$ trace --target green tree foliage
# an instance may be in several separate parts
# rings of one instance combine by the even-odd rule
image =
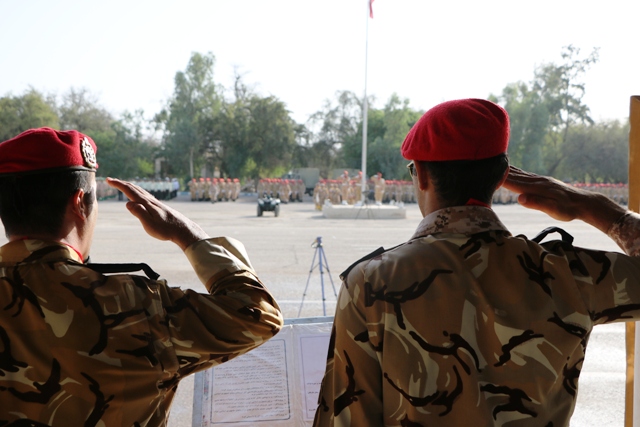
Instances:
[[[543,146],[549,127],[550,118],[547,108],[543,102],[539,92],[531,90],[526,83],[519,82],[508,85],[504,90],[500,99],[509,113],[511,126],[510,139],[508,152],[512,163],[526,170],[538,173],[544,173]]]
[[[39,92],[32,88],[17,96],[13,96],[9,94],[0,99],[0,142],[9,139],[31,128],[44,127],[58,128],[59,121],[54,104],[51,99],[47,99]]]
[[[543,64],[535,70],[533,80],[529,83],[520,82],[508,84],[499,97],[491,97],[497,101],[502,102],[509,114],[511,121],[511,135],[509,153],[513,164],[535,172],[554,176],[569,153],[564,147],[573,126],[593,124],[588,107],[582,102],[586,89],[583,79],[589,68],[598,61],[598,49],[594,49],[587,57],[580,57],[580,49],[570,45],[563,48],[561,52],[562,61],[558,64],[554,63]]]
[[[308,128],[303,124],[296,123],[294,126],[294,133],[295,143],[292,156],[292,168],[312,167],[311,162],[311,156],[310,154],[312,145],[311,142],[312,134]]]
[[[296,161],[300,166],[317,167],[323,176],[327,176],[332,169],[341,168],[362,169],[362,115],[363,101],[352,92],[342,91],[337,93],[334,101],[327,100],[322,110],[312,115],[307,126],[298,132],[298,143]],[[372,107],[374,99],[370,99],[367,120],[367,175],[382,172],[384,177],[392,179],[407,179],[406,162],[400,154],[400,147],[407,133],[423,113],[409,108],[409,99],[401,99],[394,93],[382,110]]]
[[[580,58],[580,49],[570,45],[563,48],[561,54],[562,61],[559,65],[553,64],[547,64],[539,67],[535,74],[533,89],[540,93],[549,112],[550,126],[544,155],[547,174],[554,175],[559,165],[565,157],[563,146],[567,140],[570,129],[577,124],[593,124],[588,106],[582,102],[586,89],[583,79],[590,66],[598,62],[599,57],[597,47],[586,58]]]
[[[400,99],[396,94],[392,94],[385,107],[376,114],[369,114],[370,122],[370,129],[372,137],[370,147],[368,151],[367,170],[369,175],[380,172],[386,177],[392,179],[409,179],[406,167],[407,162],[400,153],[400,148],[408,132],[421,116],[422,112],[410,109],[408,99]]]
[[[57,109],[60,119],[60,128],[65,129],[74,129],[91,136],[98,148],[97,156],[99,164],[97,176],[110,176],[125,179],[130,179],[139,176],[152,176],[154,172],[153,157],[154,146],[151,140],[144,133],[148,121],[144,119],[142,110],[133,113],[125,112],[120,119],[115,119],[113,115],[100,104],[97,96],[86,89],[78,89],[72,88],[64,94]]]
[[[233,102],[223,103],[222,113],[220,117],[220,142],[215,145],[214,153],[218,162],[223,165],[223,169],[231,176],[243,176],[248,175],[246,168],[251,163],[248,155],[251,143],[248,138],[250,117],[251,113],[247,107],[247,98],[239,98]]]
[[[327,176],[332,169],[340,167],[359,167],[360,162],[358,147],[358,137],[362,124],[362,102],[352,91],[338,91],[335,97],[335,101],[326,100],[322,109],[311,116],[308,122],[308,129],[311,134],[310,140],[311,144],[307,151],[308,157],[307,166],[316,167],[320,169],[323,176]],[[360,132],[360,146],[363,136]]]
[[[119,120],[112,122],[109,131],[98,133],[94,139],[98,145],[99,149],[98,157],[100,166],[98,170],[98,175],[129,179],[136,177],[149,177],[154,175],[154,166],[153,161],[156,148],[154,143],[144,132],[148,122],[144,118],[142,109],[133,113],[125,112]]]
[[[97,97],[85,88],[78,89],[71,88],[62,96],[62,100],[57,109],[60,120],[60,129],[73,129],[92,136],[97,132],[109,132],[114,118],[111,113],[101,106]]]
[[[304,124],[294,123],[284,103],[274,96],[261,96],[244,84],[242,76],[237,75],[228,100],[225,89],[214,82],[215,57],[211,54],[192,53],[185,70],[175,73],[174,91],[165,108],[155,116],[153,122],[163,138],[160,144],[156,144],[147,128],[150,123],[140,111],[125,113],[117,119],[98,103],[98,98],[85,89],[71,88],[58,99],[30,89],[18,96],[6,95],[0,98],[0,140],[8,139],[29,128],[48,126],[59,129],[76,129],[91,136],[98,145],[99,174],[128,178],[153,175],[155,160],[163,160],[162,174],[184,178],[199,177],[203,170],[207,177],[218,169],[224,177],[272,177],[297,167],[317,167],[325,177],[334,169],[361,169],[363,99],[350,91],[340,91]],[[512,163],[527,170],[573,181],[618,182],[627,180],[627,145],[629,126],[615,121],[594,123],[583,100],[586,90],[583,76],[598,60],[597,48],[584,57],[576,47],[566,46],[561,51],[561,60],[556,63],[546,63],[535,68],[532,81],[509,83],[500,95],[488,97],[504,105],[511,118],[511,135],[509,153]],[[372,175],[380,171],[387,179],[407,179],[406,162],[400,155],[400,147],[407,133],[423,113],[409,108],[409,101],[393,94],[382,108],[375,108],[373,96],[369,98],[367,174]]]
[[[347,168],[362,169],[362,110],[363,102],[352,92],[338,92],[334,103],[326,101],[324,109],[312,115],[312,120],[321,125],[310,150],[317,158],[317,162],[314,166],[319,167],[325,176],[328,171],[335,168]],[[372,102],[367,102],[370,106],[367,119],[367,174],[382,173],[384,177],[392,179],[407,179],[406,164],[400,153],[400,147],[407,133],[423,113],[409,108],[409,99],[401,99],[394,93],[383,109],[375,109]]]
[[[618,121],[608,121],[593,124],[579,124],[572,127],[569,131],[563,147],[563,154],[564,160],[556,175],[566,181],[609,183],[628,183],[628,158],[629,122],[623,124]]]
[[[163,148],[163,154],[171,166],[171,172],[180,175],[194,176],[197,169],[205,164],[208,155],[214,148],[214,143],[218,129],[216,125],[221,106],[221,98],[219,94],[219,90],[213,80],[213,68],[215,61],[214,55],[210,53],[204,55],[199,53],[193,53],[185,71],[177,72],[174,79],[174,93],[166,108],[156,116],[155,120],[164,129]]]
[[[247,172],[253,177],[268,176],[279,170],[284,173],[291,163],[293,149],[295,144],[294,123],[289,114],[284,103],[272,96],[264,97],[252,96],[247,104],[250,115],[247,132],[247,137],[250,144],[249,156],[255,164],[255,168]]]
[[[240,75],[236,75],[234,86],[234,99],[223,102],[221,113],[218,120],[219,140],[215,142],[212,152],[223,175],[230,177],[247,177],[256,178],[281,175],[290,167],[295,149],[296,133],[296,126],[283,102],[272,96],[262,97],[256,94],[245,85]]]

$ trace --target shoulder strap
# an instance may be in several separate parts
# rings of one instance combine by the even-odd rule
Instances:
[[[556,232],[560,234],[563,242],[565,243],[572,244],[574,239],[569,233],[562,229],[558,227],[553,226],[545,229],[538,234],[538,235],[531,239],[533,241],[537,243],[541,243],[544,238],[548,235],[552,233]]]
[[[340,274],[340,277],[343,281],[347,277],[350,271],[358,264],[364,261],[366,261],[382,254],[385,252],[392,250],[400,246],[405,243],[402,243],[391,248],[387,249],[380,247],[374,251],[368,254],[356,261],[348,267],[345,271]]]
[[[145,263],[136,263],[114,264],[109,264],[87,263],[85,266],[97,272],[102,274],[125,273],[130,273],[139,271],[143,271],[147,277],[153,280],[157,280],[160,276]]]

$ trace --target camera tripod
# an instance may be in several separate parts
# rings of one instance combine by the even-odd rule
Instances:
[[[323,315],[326,316],[324,281],[324,273],[323,266],[329,275],[334,294],[337,298],[337,293],[332,279],[324,251],[321,237],[317,237],[315,241],[310,245],[316,249],[314,254],[306,285],[303,294],[298,313],[298,318],[300,315],[306,294],[313,270],[317,266],[319,267],[320,275],[322,297]],[[315,264],[317,256],[319,263]]]

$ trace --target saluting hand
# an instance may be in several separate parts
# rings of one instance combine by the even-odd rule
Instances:
[[[175,243],[183,250],[195,242],[209,237],[200,226],[179,212],[160,202],[152,195],[140,187],[129,182],[113,178],[107,178],[107,183],[123,193],[130,200],[126,205],[128,210],[139,219],[144,229],[150,236],[163,241],[169,240]]]
[[[604,232],[619,218],[625,214],[626,210],[605,196],[601,194],[577,188],[563,183],[557,179],[531,173],[510,165],[509,175],[503,185],[507,189],[519,194],[518,203],[527,208],[539,210],[560,221],[570,221],[576,219],[580,219]]]

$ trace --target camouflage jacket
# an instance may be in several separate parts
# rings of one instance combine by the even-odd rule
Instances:
[[[569,242],[557,241],[539,244],[522,236],[513,237],[490,209],[472,206],[440,210],[425,217],[411,240],[389,251],[381,251],[343,273],[343,285],[338,300],[325,375],[322,384],[314,426],[456,426],[567,426],[575,405],[578,380],[591,328],[596,324],[640,318],[640,257],[575,248]],[[608,232],[629,254],[639,255],[640,217],[629,213]]]
[[[178,382],[187,375],[229,360],[260,345],[278,332],[283,321],[278,305],[256,276],[241,243],[232,239],[214,238],[193,243],[185,252],[198,276],[211,294],[168,287],[164,280],[152,280],[139,275],[123,274],[103,275],[84,265],[74,250],[60,243],[29,240],[10,242],[0,248],[0,425],[57,426],[164,426]]]

